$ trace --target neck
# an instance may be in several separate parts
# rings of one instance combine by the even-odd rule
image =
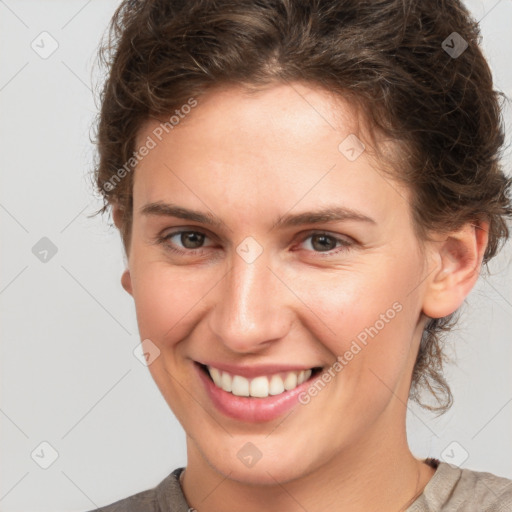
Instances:
[[[281,482],[276,480],[274,485],[256,485],[239,482],[221,474],[207,463],[191,439],[187,438],[188,454],[188,463],[182,484],[187,502],[199,512],[239,512],[241,502],[245,512],[259,512],[263,510],[271,512],[301,512],[308,510],[365,512],[369,510],[378,510],[382,512],[404,512],[421,493],[423,489],[435,472],[433,468],[418,460],[411,454],[406,439],[404,417],[402,433],[391,429],[374,428],[374,435],[366,436],[359,442],[341,451],[316,469],[297,479]]]

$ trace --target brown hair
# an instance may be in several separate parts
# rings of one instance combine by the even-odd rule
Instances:
[[[128,253],[132,216],[132,190],[136,136],[145,120],[169,115],[216,85],[238,84],[257,89],[278,82],[305,81],[360,104],[368,123],[406,149],[407,157],[395,171],[395,178],[407,184],[414,195],[411,206],[416,232],[425,240],[430,231],[446,232],[481,219],[489,221],[489,242],[483,259],[486,264],[508,237],[507,217],[512,215],[510,195],[511,179],[506,177],[498,161],[504,138],[501,117],[500,93],[494,91],[491,72],[479,46],[479,27],[458,0],[124,0],[115,12],[108,33],[99,50],[99,62],[107,67],[108,73],[100,94],[101,109],[97,122],[98,159],[95,170],[95,185],[104,199],[103,214],[111,204],[119,207],[122,217],[121,235]],[[428,409],[444,412],[452,404],[452,395],[443,375],[442,333],[453,327],[454,314],[444,318],[427,320],[412,377],[410,397]],[[420,391],[430,390],[438,405],[422,403]],[[168,121],[167,130],[174,128]]]

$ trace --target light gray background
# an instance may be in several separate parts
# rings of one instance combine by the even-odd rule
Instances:
[[[0,141],[0,211],[1,231],[0,302],[2,317],[1,372],[1,463],[0,511],[82,511],[104,505],[153,486],[160,482],[171,470],[186,463],[185,436],[146,369],[131,353],[139,341],[132,299],[122,289],[118,280],[125,265],[119,236],[102,217],[88,218],[102,203],[93,195],[90,177],[94,149],[88,138],[96,109],[91,88],[96,80],[92,73],[96,47],[119,1],[111,0],[58,0],[52,1],[0,0]],[[411,445],[415,455],[440,457],[466,467],[512,477],[512,335],[512,252],[510,243],[492,267],[493,276],[482,279],[467,301],[459,328],[450,338],[459,362],[447,370],[456,401],[451,411],[438,419],[411,405],[408,423]],[[482,25],[484,49],[495,74],[496,87],[512,97],[512,0],[472,1],[467,3]],[[40,32],[47,31],[60,45],[50,57],[42,59],[30,46],[33,40],[42,47]],[[48,237],[59,251],[44,264],[32,252],[32,248],[42,237]],[[50,467],[43,469],[37,464],[50,461],[51,449],[40,443],[48,442],[59,455]],[[512,124],[510,107],[505,113],[509,142]],[[50,48],[50,39],[45,39],[44,48]]]

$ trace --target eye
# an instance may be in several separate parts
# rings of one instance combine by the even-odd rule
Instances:
[[[182,255],[189,255],[193,256],[202,255],[209,246],[204,245],[205,239],[211,238],[201,231],[187,230],[180,230],[171,232],[157,238],[156,242],[165,246],[168,251]],[[301,245],[308,241],[308,251],[318,253],[318,257],[327,257],[340,252],[349,250],[356,242],[349,237],[343,237],[337,236],[324,232],[313,232],[302,238]]]
[[[330,256],[337,253],[348,250],[356,243],[348,237],[335,236],[324,232],[314,232],[309,234],[301,240],[303,245],[306,241],[310,240],[307,245],[316,253],[325,253],[326,256]],[[318,254],[322,257],[324,254]]]
[[[186,230],[182,230],[169,233],[157,239],[157,242],[162,244],[172,252],[180,254],[188,254],[193,255],[202,254],[204,248],[202,245],[207,237],[207,235],[199,231]],[[183,249],[176,247],[177,242],[182,245]],[[175,238],[175,242],[171,240]]]

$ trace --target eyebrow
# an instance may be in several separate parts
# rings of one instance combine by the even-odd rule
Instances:
[[[309,224],[316,224],[330,222],[355,221],[377,224],[375,220],[353,209],[339,206],[327,206],[314,211],[308,211],[296,214],[287,214],[281,217],[273,224],[272,229],[279,228],[294,227]],[[204,213],[195,210],[189,209],[170,203],[156,202],[147,204],[140,208],[140,214],[148,216],[158,216],[173,217],[193,221],[214,227],[219,228],[224,224],[221,220],[210,213]]]

